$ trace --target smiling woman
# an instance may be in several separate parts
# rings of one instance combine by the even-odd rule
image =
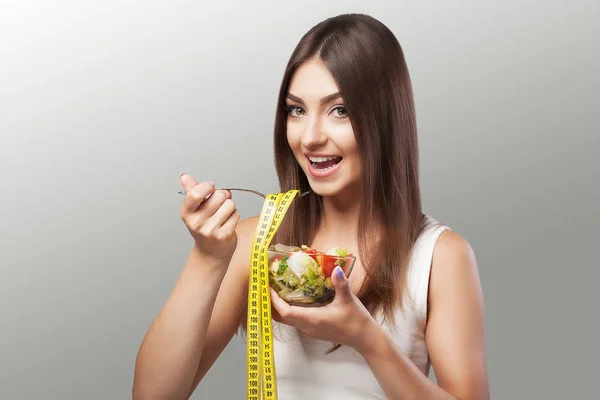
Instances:
[[[275,125],[275,159],[281,189],[306,188],[317,194],[293,205],[275,239],[286,244],[313,243],[326,225],[323,220],[340,212],[344,214],[342,226],[357,232],[357,237],[352,239],[366,273],[360,297],[371,312],[383,311],[388,319],[394,320],[394,309],[402,306],[407,279],[405,267],[414,242],[422,230],[422,218],[418,165],[416,121],[410,77],[401,47],[393,34],[380,22],[365,15],[345,15],[330,19],[314,27],[300,40],[288,63],[281,85]]]
[[[377,19],[359,13],[331,17],[310,29],[297,45],[284,72],[278,98],[274,135],[275,164],[282,193],[295,188],[309,194],[293,202],[272,242],[318,250],[342,248],[357,256],[348,278],[339,266],[328,272],[336,297],[327,305],[316,308],[292,306],[272,292],[275,339],[273,348],[280,399],[405,399],[486,400],[489,396],[484,345],[482,294],[474,254],[467,241],[421,210],[416,121],[410,78],[402,49],[392,32]],[[198,182],[184,174],[180,182],[187,193],[180,214],[196,242],[174,291],[144,339],[138,355],[134,387],[135,398],[184,398],[192,393],[239,328],[246,328],[247,289],[252,239],[257,226],[257,217],[241,220],[229,192],[216,190],[210,182]],[[287,279],[301,278],[307,271],[302,264],[287,263]],[[427,379],[431,365],[435,369],[438,385]],[[310,260],[309,254],[297,254],[298,259]]]

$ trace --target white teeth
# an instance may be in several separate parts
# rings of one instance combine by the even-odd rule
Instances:
[[[328,157],[307,157],[309,158],[311,162],[323,162],[336,159],[340,157],[337,156],[332,156]]]

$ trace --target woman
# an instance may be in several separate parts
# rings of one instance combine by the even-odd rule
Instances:
[[[410,79],[401,47],[392,33],[378,20],[358,13],[330,18],[312,28],[298,43],[285,72],[278,100],[275,131],[275,160],[281,191],[296,189],[313,192],[293,203],[273,243],[305,244],[318,249],[342,247],[359,256],[349,279],[339,270],[331,276],[337,293],[333,302],[321,308],[292,307],[271,292],[276,334],[274,347],[279,399],[488,399],[489,393],[485,359],[482,294],[474,255],[466,240],[422,212],[419,188],[416,123]],[[185,173],[180,180],[187,194],[180,213],[195,243],[173,292],[146,335],[137,356],[133,393],[136,399],[188,398],[239,328],[245,327],[250,249],[258,217],[239,220],[239,214],[229,192],[216,189],[210,181],[199,183]],[[437,384],[427,378],[431,364],[435,370]],[[331,349],[332,342],[342,346]]]

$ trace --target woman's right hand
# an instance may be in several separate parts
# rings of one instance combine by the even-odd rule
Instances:
[[[240,218],[240,214],[231,198],[231,192],[223,190],[216,190],[212,182],[203,182],[199,183],[187,174],[183,174],[180,179],[183,188],[187,194],[180,209],[180,216],[194,239],[197,247],[204,256],[218,261],[229,262],[237,246],[237,236],[236,229]]]

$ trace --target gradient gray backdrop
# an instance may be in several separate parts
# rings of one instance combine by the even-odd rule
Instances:
[[[191,239],[179,217],[179,175],[184,171],[199,179],[269,191],[277,190],[271,148],[275,101],[285,63],[301,35],[324,18],[346,12],[365,12],[381,20],[397,35],[405,51],[414,86],[418,116],[424,209],[469,240],[477,254],[485,298],[488,365],[493,399],[556,399],[596,397],[598,345],[597,312],[599,193],[600,30],[598,1],[429,1],[259,2],[128,1],[14,1],[0,5],[0,399],[129,399],[134,362],[141,339],[171,291],[190,249]],[[245,344],[235,337],[192,398],[245,398]],[[235,194],[243,218],[259,213],[262,202],[256,196]]]

